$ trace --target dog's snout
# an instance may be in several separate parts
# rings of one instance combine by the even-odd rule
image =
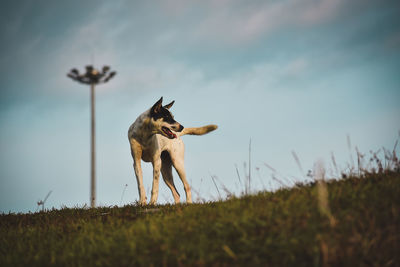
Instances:
[[[184,128],[181,124],[177,123],[174,123],[176,124],[170,126],[172,130],[176,131],[177,132],[181,132]]]

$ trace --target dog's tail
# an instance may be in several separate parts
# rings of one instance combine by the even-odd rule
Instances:
[[[217,129],[219,127],[216,125],[205,125],[207,126],[199,127],[185,128],[181,131],[179,135],[181,136],[186,135],[203,135],[208,133]]]

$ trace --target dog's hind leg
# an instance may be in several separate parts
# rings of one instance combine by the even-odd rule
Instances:
[[[163,179],[166,184],[170,189],[172,193],[175,203],[176,204],[180,203],[180,196],[174,184],[172,172],[172,164],[170,156],[168,152],[164,151],[161,155],[162,164],[161,165],[161,171]]]
[[[171,155],[171,158],[173,165],[177,172],[183,184],[186,196],[186,202],[188,203],[192,203],[192,201],[191,190],[186,178],[186,175],[184,167],[184,162],[183,158],[184,158],[183,154],[183,150],[181,155]]]
[[[186,196],[186,202],[188,203],[192,203],[192,201],[191,190],[186,178],[186,175],[183,162],[181,162],[177,161],[179,162],[174,162],[174,166],[183,184]]]

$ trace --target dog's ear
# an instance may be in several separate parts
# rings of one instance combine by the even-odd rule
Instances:
[[[162,97],[152,106],[151,110],[151,114],[155,114],[159,112],[162,106],[163,97]]]
[[[171,108],[175,101],[172,101],[172,102],[164,106],[164,108],[169,109]]]

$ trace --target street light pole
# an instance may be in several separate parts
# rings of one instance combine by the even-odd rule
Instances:
[[[66,75],[70,78],[81,83],[90,85],[90,92],[91,114],[91,151],[91,163],[90,196],[90,200],[91,206],[93,209],[96,205],[96,182],[95,159],[95,85],[108,82],[111,78],[115,76],[116,72],[109,72],[110,68],[109,66],[104,66],[101,72],[97,70],[90,65],[86,66],[86,74],[79,74],[79,71],[77,69],[73,69]]]
[[[90,86],[91,87],[90,91],[91,97],[91,187],[90,191],[91,197],[90,196],[91,205],[92,209],[96,204],[96,178],[95,164],[96,160],[95,155],[95,89],[94,91],[95,86],[93,82]]]

